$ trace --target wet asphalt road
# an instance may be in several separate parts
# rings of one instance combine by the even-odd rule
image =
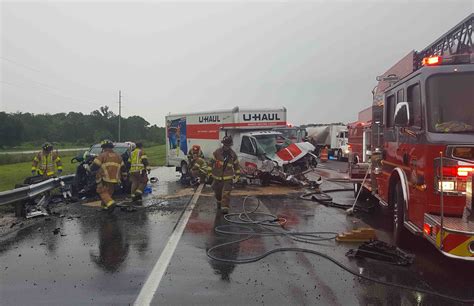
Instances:
[[[160,183],[154,186],[153,196],[146,202],[150,207],[132,212],[116,211],[112,217],[97,211],[97,207],[73,204],[58,208],[58,215],[32,221],[22,228],[0,237],[0,305],[48,304],[53,305],[76,304],[129,304],[134,302],[149,274],[163,250],[186,204],[190,201],[191,192],[178,186],[173,169],[161,168],[152,173],[160,178]],[[199,198],[153,299],[153,304],[194,305],[253,304],[302,305],[440,305],[457,304],[445,299],[380,285],[356,278],[323,258],[311,254],[290,252],[273,254],[257,262],[239,265],[224,263],[212,260],[206,256],[206,250],[217,244],[237,240],[235,236],[216,234],[213,230],[215,226],[228,224],[216,210],[210,189],[206,187]],[[372,260],[351,260],[345,257],[346,251],[358,244],[343,244],[328,240],[318,245],[308,245],[282,237],[258,237],[216,250],[215,256],[230,259],[241,259],[260,254],[277,247],[302,247],[319,251],[336,259],[353,270],[385,280],[432,290],[463,298],[473,298],[474,264],[449,259],[441,255],[427,242],[417,237],[409,237],[401,247],[416,255],[415,263],[409,267],[394,266]],[[267,189],[266,194],[258,196],[263,205],[258,210],[284,217],[288,220],[286,229],[302,231],[329,231],[340,232],[367,225],[376,228],[379,239],[390,242],[390,213],[378,208],[371,214],[360,213],[352,217],[339,210],[299,199],[297,193]],[[322,175],[332,177],[344,176],[345,163],[330,162],[319,169]],[[237,190],[231,202],[232,211],[240,211],[246,190]],[[336,202],[351,204],[353,196],[351,191],[332,194]],[[350,187],[339,183],[324,182],[323,189]],[[255,204],[255,198],[250,198],[249,205]]]

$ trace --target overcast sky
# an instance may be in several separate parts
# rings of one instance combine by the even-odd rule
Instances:
[[[140,115],[153,124],[163,125],[165,114],[240,107],[288,107],[288,120],[295,124],[355,121],[358,111],[371,104],[371,90],[376,84],[375,78],[410,51],[422,49],[473,12],[473,1],[339,1],[329,0],[314,2],[136,2],[1,2],[1,92],[0,111],[46,113],[77,111],[88,113],[102,105],[108,105],[118,114],[118,89],[123,91],[123,116]]]

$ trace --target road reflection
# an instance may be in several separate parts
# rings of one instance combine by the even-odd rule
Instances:
[[[90,255],[92,261],[98,265],[102,269],[107,272],[116,272],[126,259],[129,251],[129,245],[127,237],[123,233],[120,222],[116,216],[112,215],[101,218],[98,230],[99,248],[98,253],[91,251]]]
[[[213,230],[218,226],[228,224],[221,212],[218,210],[216,210],[215,219],[214,218],[213,228],[208,236],[208,241],[206,245],[206,251],[210,248],[218,244],[228,242],[228,239],[218,234]],[[235,270],[235,264],[227,263],[210,259],[209,258],[209,263],[214,270],[215,274],[220,275],[221,280],[229,282],[230,280],[230,274]],[[239,254],[240,248],[239,243],[235,243],[224,247],[215,249],[213,253],[216,257],[229,259],[232,260],[237,258]],[[236,237],[231,237],[236,239]]]

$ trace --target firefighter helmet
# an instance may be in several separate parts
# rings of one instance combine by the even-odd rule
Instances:
[[[129,146],[129,150],[132,151],[136,148],[136,144],[134,142],[128,141],[129,142],[124,142]]]
[[[229,136],[227,135],[223,137],[222,141],[221,141],[224,146],[231,146],[233,145],[233,141],[232,136]]]
[[[47,142],[46,142],[42,145],[42,149],[45,151],[49,152],[53,150],[53,147],[51,143]]]
[[[196,153],[198,153],[200,150],[200,146],[198,145],[193,145],[192,147],[192,151]]]
[[[101,147],[104,148],[113,148],[114,146],[113,142],[111,140],[107,139],[106,139],[102,141],[101,142]]]

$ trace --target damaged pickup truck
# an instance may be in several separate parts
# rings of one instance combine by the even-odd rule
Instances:
[[[285,138],[282,134],[274,129],[287,128],[286,108],[246,109],[236,107],[230,110],[169,115],[165,117],[167,132],[166,145],[167,149],[166,156],[166,162],[167,166],[174,166],[186,177],[189,167],[187,157],[188,150],[194,145],[199,145],[204,155],[205,159],[210,160],[214,151],[221,146],[220,140],[226,135],[233,136],[233,149],[238,155],[242,172],[249,178],[272,177],[281,179],[297,175],[317,165],[317,160],[313,152],[315,148],[312,144],[305,142],[292,143],[290,139]]]

